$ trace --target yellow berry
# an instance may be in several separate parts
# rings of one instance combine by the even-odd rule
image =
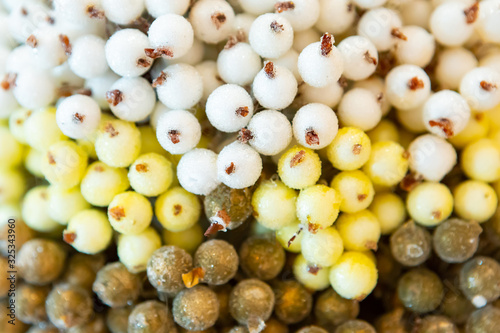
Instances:
[[[288,225],[276,230],[276,238],[283,248],[288,251],[294,253],[301,253],[301,243],[304,233],[301,226],[298,220],[296,223]]]
[[[341,205],[342,198],[338,191],[325,185],[314,185],[301,190],[297,199],[297,216],[303,225],[305,225],[313,229],[323,229],[329,227],[334,223],[338,216]]]
[[[374,184],[386,186],[392,186],[398,184],[405,176],[408,170],[409,163],[407,153],[401,145],[395,142],[389,141],[383,141],[373,144],[370,157],[367,163],[364,165],[363,170],[370,178]]]
[[[19,170],[15,169],[0,169],[0,204],[4,204],[14,202],[19,202],[26,188],[26,180],[24,175]]]
[[[329,268],[325,267],[322,268],[311,266],[304,257],[303,255],[299,254],[295,259],[293,266],[293,272],[296,279],[303,285],[308,288],[316,291],[325,289],[330,286],[329,277]],[[316,272],[315,269],[319,269]]]
[[[461,165],[465,174],[472,179],[487,182],[492,182],[500,179],[500,146],[498,145],[491,139],[483,138],[467,145],[462,152],[461,159]]]
[[[329,267],[335,263],[344,251],[344,245],[340,233],[333,227],[329,227],[318,231],[314,233],[306,231],[302,239],[301,246],[301,251],[304,257],[309,263],[322,267]]]
[[[437,225],[448,218],[453,209],[453,197],[449,189],[443,184],[431,182],[425,182],[418,185],[408,194],[407,201],[407,207],[410,217],[418,223],[424,226],[433,226]]]
[[[163,230],[163,239],[166,245],[172,245],[177,246],[185,250],[191,254],[195,252],[198,247],[204,240],[204,231],[198,223],[193,226],[183,231],[177,232],[173,232],[166,229]]]
[[[366,296],[370,294],[376,285],[378,278],[378,272],[375,263],[366,254],[354,251],[350,251],[343,254],[334,266],[331,267],[329,277],[331,285],[338,294],[343,297],[349,299],[363,300]]]
[[[16,139],[12,134],[7,127],[0,126],[0,167],[5,169],[14,167],[18,166],[22,163],[24,155],[24,146],[16,140]]]
[[[174,187],[158,197],[155,204],[155,212],[159,221],[165,229],[174,232],[179,232],[191,228],[198,220],[201,213],[201,205],[196,195],[188,192],[180,187]]]
[[[157,232],[151,227],[138,234],[124,235],[120,235],[117,246],[118,256],[120,260],[127,268],[132,273],[138,273],[146,270],[148,261],[154,251],[161,247],[161,239]]]
[[[60,229],[61,225],[52,219],[49,214],[49,204],[48,206],[49,195],[47,186],[37,186],[27,192],[24,198],[22,206],[22,213],[23,221],[32,229],[41,232],[49,232]]]
[[[284,153],[279,160],[278,165],[278,173],[284,184],[291,188],[298,189],[302,189],[315,184],[319,179],[321,175],[321,162],[318,155],[311,149],[299,146],[295,146]]]
[[[363,166],[369,160],[371,149],[371,141],[367,134],[358,128],[350,127],[342,127],[338,132],[331,144],[327,148],[327,153],[328,159],[334,167],[340,170],[356,170]]]
[[[48,207],[49,216],[54,220],[62,225],[66,225],[73,216],[82,211],[90,208],[90,204],[85,200],[80,191],[80,187],[75,187],[67,189],[52,185],[48,189],[49,198]]]
[[[27,118],[24,123],[24,136],[26,141],[31,147],[40,151],[44,151],[50,147],[53,144],[59,141],[68,139],[59,128],[56,122],[56,109],[52,107],[37,111]]]
[[[340,235],[342,238],[346,250],[360,251],[375,250],[377,249],[381,231],[379,222],[375,215],[368,210],[364,210],[354,213],[343,213],[338,219],[336,225]]]
[[[375,128],[371,130],[366,133],[369,137],[372,143],[383,141],[390,141],[399,142],[399,134],[397,126],[391,121],[387,119],[382,119],[379,123]]]
[[[374,198],[368,209],[376,216],[379,222],[382,235],[392,234],[406,219],[406,211],[404,201],[396,194],[389,192],[376,193]]]
[[[455,213],[460,217],[464,219],[477,221],[479,223],[484,222],[491,218],[495,213],[497,207],[498,201],[497,195],[492,187],[485,182],[473,180],[468,180],[459,184],[453,191]]]
[[[173,175],[172,163],[165,157],[156,153],[148,153],[138,157],[130,167],[128,177],[131,187],[137,192],[146,196],[157,196],[166,191],[172,183]]]
[[[340,211],[350,213],[357,212],[367,208],[371,203],[375,193],[373,185],[369,177],[361,170],[356,170],[352,171],[343,171],[336,175],[333,179],[330,186],[340,193],[341,198]]]
[[[102,207],[108,206],[116,195],[125,191],[128,189],[129,185],[127,174],[127,170],[123,168],[116,168],[109,166],[102,162],[98,161],[91,164],[87,169],[80,186],[83,197],[91,204],[95,206]]]
[[[66,229],[63,234],[64,241],[74,247],[77,251],[88,254],[96,254],[106,249],[111,242],[113,235],[113,231],[109,223],[105,213],[95,209],[88,209],[80,212],[71,218]]]
[[[471,116],[466,126],[462,131],[447,140],[456,148],[461,149],[463,148],[468,144],[482,138],[486,137],[488,133],[490,127],[490,123],[488,117],[483,113],[476,113]]]
[[[133,191],[128,191],[115,196],[109,205],[107,213],[109,221],[114,230],[123,234],[137,234],[149,227],[153,217],[153,212],[151,204],[147,198]]]
[[[252,199],[252,205],[257,222],[267,228],[273,230],[277,230],[283,227],[291,224],[296,221],[296,204],[297,196],[296,191],[288,187],[279,180],[266,180],[261,182],[253,194]]]
[[[139,155],[141,148],[141,134],[137,127],[132,123],[117,119],[114,119],[103,122],[98,131],[95,143],[95,149],[99,159],[110,166],[117,167],[128,167]]]
[[[71,188],[80,184],[86,170],[88,157],[84,150],[72,141],[60,141],[51,145],[46,152],[42,155],[41,170],[45,177],[51,184],[66,188]]]

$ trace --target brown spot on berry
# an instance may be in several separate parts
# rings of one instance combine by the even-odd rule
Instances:
[[[107,123],[104,128],[104,131],[109,134],[110,134],[110,137],[114,137],[118,135],[119,133],[114,127],[112,124],[113,123]]]
[[[226,174],[230,175],[231,174],[235,172],[235,166],[233,162],[231,162],[231,163],[225,170]]]
[[[367,241],[365,244],[365,248],[369,250],[372,250],[376,251],[378,247],[378,245],[376,241]]]
[[[367,296],[366,294],[363,294],[355,298],[356,301],[360,302],[364,300]]]
[[[55,23],[55,19],[53,17],[49,16],[46,17],[46,22],[50,24],[51,25],[53,25]]]
[[[367,50],[364,54],[364,59],[369,63],[374,64],[372,65],[377,65],[377,63],[378,63],[376,58],[372,56],[371,55]]]
[[[354,145],[353,146],[352,151],[354,155],[358,155],[360,154],[362,149],[362,145],[360,144],[356,144]]]
[[[170,130],[168,133],[169,138],[173,144],[176,144],[180,142],[180,132],[177,130]]]
[[[471,24],[475,22],[477,19],[479,11],[479,2],[475,2],[473,5],[468,8],[464,10],[464,13],[466,18],[466,22],[467,24]]]
[[[343,88],[343,89],[347,88],[348,84],[348,81],[344,75],[341,75],[341,76],[338,81],[339,86]]]
[[[72,47],[69,40],[68,36],[63,34],[59,34],[59,39],[61,43],[65,53],[68,56],[70,56],[72,51]]]
[[[166,72],[162,71],[158,77],[153,81],[152,86],[154,88],[155,88],[161,85],[165,82],[166,82],[168,75]]]
[[[73,244],[77,237],[76,233],[72,232],[65,232],[67,231],[63,232],[63,241],[67,243],[68,244]]]
[[[88,96],[92,96],[92,90],[87,88],[82,88],[74,90],[73,94],[76,94]]]
[[[287,1],[283,2],[277,2],[275,5],[275,11],[279,13],[283,13],[282,12],[295,9],[295,5],[293,1]]]
[[[409,89],[413,91],[424,88],[424,82],[416,76],[409,80],[407,85]]]
[[[240,107],[236,110],[236,114],[239,116],[244,117],[248,116],[249,112],[249,108],[246,106],[242,107]]]
[[[410,154],[408,150],[407,152],[406,150],[402,153],[402,157],[407,160],[410,158]]]
[[[442,212],[440,211],[433,211],[432,214],[432,218],[436,219],[440,219],[442,216]]]
[[[160,47],[156,48],[147,48],[144,50],[146,55],[147,56],[153,59],[155,59],[159,58],[163,56],[170,58],[174,56],[173,52],[170,48],[166,47]]]
[[[270,25],[271,30],[276,33],[279,33],[284,31],[284,29],[283,25],[278,23],[277,21],[273,21]]]
[[[73,122],[78,123],[82,123],[86,117],[86,116],[77,112],[73,116]]]
[[[237,138],[239,142],[246,143],[254,138],[251,131],[247,129],[243,128],[242,128],[239,133],[238,138]]]
[[[394,37],[404,41],[407,41],[407,37],[397,28],[393,28],[391,31],[391,35]]]
[[[403,178],[399,185],[401,189],[408,192],[415,188],[415,187],[423,181],[423,176],[415,174],[411,172],[410,172]]]
[[[215,25],[217,30],[225,23],[227,19],[224,13],[217,12],[211,15],[211,19],[214,24]]]
[[[217,212],[216,217],[220,218],[223,222],[224,223],[224,227],[230,224],[231,220],[231,219],[226,210],[224,209]]]
[[[309,145],[319,145],[320,143],[319,137],[318,135],[312,128],[308,128],[306,131],[305,138],[306,143]]]
[[[228,40],[224,47],[226,50],[230,49],[240,42],[237,37],[237,36],[232,35],[230,36],[229,36]]]
[[[453,128],[452,124],[450,120],[446,118],[442,118],[435,120],[430,120],[428,124],[432,127],[438,127],[442,129],[444,133],[447,138],[452,137],[454,134]]]
[[[325,33],[321,38],[321,54],[324,56],[328,56],[331,52],[333,49],[334,38],[333,37],[330,33]]]
[[[23,16],[27,16],[28,14],[28,12],[26,8],[25,7],[21,7],[20,11]]]
[[[7,73],[4,78],[1,82],[0,84],[2,89],[7,90],[14,87],[17,78],[17,74],[13,73]]]
[[[475,113],[474,116],[475,120],[479,122],[481,122],[484,118],[484,113],[478,112],[480,113]]]
[[[269,61],[265,64],[264,69],[266,76],[270,79],[274,79],[276,74],[273,62]]]
[[[184,274],[182,274],[182,279],[184,284],[187,288],[191,288],[199,284],[200,280],[205,276],[205,271],[204,269],[200,267],[196,267],[189,272]]]
[[[488,91],[496,90],[497,86],[496,84],[487,82],[483,80],[483,81],[480,82],[480,86],[483,90]]]
[[[308,223],[308,231],[311,233],[317,233],[317,232],[320,228],[320,224]]]
[[[38,41],[34,35],[31,35],[27,38],[26,43],[27,45],[33,48],[36,48],[38,44]]]
[[[350,12],[354,9],[354,7],[353,3],[348,3],[347,6],[347,11]]]
[[[318,275],[317,274],[321,268],[322,267],[320,267],[316,265],[308,265],[307,268],[307,272],[314,275]]]
[[[48,163],[51,165],[57,164],[56,163],[55,159],[52,153],[49,152],[47,153]]]
[[[148,166],[149,165],[145,164],[140,163],[135,166],[136,171],[142,173],[148,172],[149,170]]]
[[[182,206],[179,204],[175,204],[174,207],[174,216],[179,216],[177,215],[181,214],[182,210]]]
[[[294,234],[290,239],[287,244],[287,247],[290,247],[291,245],[291,244],[301,232],[303,228],[301,228],[303,227],[299,228],[297,232],[294,233]]]
[[[366,194],[358,194],[357,198],[359,202],[360,201],[363,201],[369,196]]]
[[[105,18],[105,14],[104,11],[98,10],[95,5],[91,4],[87,6],[86,11],[87,14],[90,18],[103,19]]]
[[[305,157],[306,152],[303,150],[301,150],[291,158],[290,163],[290,167],[292,168],[296,166],[302,162],[304,162],[303,161]]]
[[[96,165],[98,166],[95,166],[94,170],[97,172],[103,172],[104,170],[104,168],[100,165]]]
[[[119,221],[123,218],[125,217],[125,212],[124,208],[120,206],[115,206],[117,207],[110,208],[109,211],[110,216],[115,220]]]
[[[144,58],[141,58],[137,59],[137,66],[140,67],[146,68],[150,66],[151,66],[151,62],[148,60]]]
[[[384,98],[384,95],[381,91],[380,93],[376,95],[376,99],[378,103],[382,103],[382,102]]]
[[[114,90],[113,90],[106,92],[106,99],[107,101],[110,105],[115,106],[119,104],[119,103],[123,101],[123,94],[120,90],[116,89]]]

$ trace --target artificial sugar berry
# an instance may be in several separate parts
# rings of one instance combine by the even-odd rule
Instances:
[[[203,94],[203,81],[201,76],[196,69],[192,66],[184,64],[175,64],[165,68],[153,82],[153,86],[157,91],[158,99],[169,108],[174,109],[189,109],[199,102]]]
[[[139,77],[123,77],[115,82],[110,88],[106,95],[110,108],[114,115],[119,118],[126,121],[135,122],[144,120],[152,113],[156,103],[156,96],[154,90],[146,79]]]
[[[190,23],[182,16],[174,14],[165,14],[153,21],[148,31],[148,37],[152,47],[145,49],[146,54],[152,58],[156,58],[163,57],[169,59],[175,59],[183,56],[190,50],[193,45],[194,35],[193,29]]]
[[[153,62],[143,51],[151,46],[147,36],[137,29],[124,29],[116,32],[107,40],[105,47],[105,55],[110,68],[118,75],[130,77],[135,77],[143,75],[149,70]]]
[[[300,53],[298,61],[298,69],[301,76],[306,83],[315,87],[323,87],[338,81],[344,69],[344,65],[342,55],[338,49],[333,45],[334,39],[332,35],[326,32],[321,38],[321,42],[316,42],[309,45]]]
[[[217,161],[217,172],[219,181],[232,188],[240,189],[254,185],[260,176],[262,169],[262,160],[259,154],[252,148],[248,145],[237,141],[225,147],[219,154]]]
[[[211,124],[220,131],[231,133],[232,132],[236,132],[247,125],[253,115],[254,108],[252,99],[245,89],[237,85],[231,84],[226,84],[215,89],[210,95],[206,104],[206,114]]]
[[[194,115],[188,111],[182,110],[171,110],[161,116],[158,122],[156,132],[158,141],[163,148],[172,154],[183,154],[194,148],[198,143],[201,137],[201,127],[198,121]]]
[[[421,105],[426,101],[430,94],[431,86],[429,77],[424,70],[417,66],[413,65],[399,65],[401,66],[394,67],[388,74],[386,78],[386,94],[390,103],[399,109],[405,110],[417,107]]]
[[[207,149],[193,149],[182,156],[177,166],[177,175],[180,185],[189,192],[199,195],[207,195],[213,191],[221,183],[217,178],[217,154]]]
[[[441,90],[428,98],[423,107],[423,117],[424,123],[428,131],[432,133],[445,138],[449,138],[461,132],[466,126],[472,113],[467,102],[460,94],[450,90]]]
[[[89,138],[99,125],[101,117],[101,111],[98,104],[90,97],[83,95],[73,95],[63,100],[59,105],[56,112],[56,120],[57,124],[63,133],[67,136],[74,139]]]
[[[106,41],[95,35],[85,35],[75,40],[72,44],[72,50],[68,62],[71,70],[80,77],[87,79],[98,77],[105,74],[109,69],[105,53],[105,49]]]
[[[294,100],[298,89],[295,77],[291,71],[284,67],[275,65],[270,61],[265,64],[263,69],[257,74],[253,82],[252,88],[254,96],[261,105],[266,108],[279,110],[288,107]]]
[[[213,44],[219,43],[228,37],[232,31],[235,15],[234,11],[230,4],[223,0],[206,0],[196,2],[192,8],[189,15],[189,20],[193,26],[194,33],[196,37],[206,43]]]
[[[293,130],[294,136],[298,143],[305,147],[313,149],[321,149],[329,145],[336,136],[338,129],[338,120],[336,115],[331,108],[323,104],[317,103],[311,103],[300,108],[295,115],[293,121]]]
[[[270,156],[278,154],[284,150],[290,143],[292,139],[292,128],[290,122],[285,115],[278,111],[272,110],[265,110],[259,112],[253,116],[246,129],[242,129],[240,133],[239,140],[243,142],[248,142],[255,150],[261,154]]]
[[[286,53],[291,47],[293,43],[294,33],[293,29],[289,21],[285,18],[277,14],[268,13],[258,17],[252,24],[249,33],[249,42],[252,47],[261,57],[275,59]]]

